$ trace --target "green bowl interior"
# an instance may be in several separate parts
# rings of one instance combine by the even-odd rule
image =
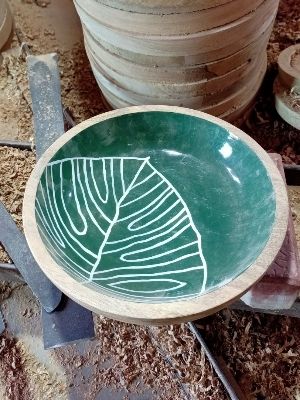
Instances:
[[[85,129],[60,148],[50,161],[42,174],[37,192],[35,205],[38,228],[42,239],[48,251],[59,265],[76,279],[97,290],[113,295],[137,301],[173,301],[177,299],[190,298],[215,289],[229,282],[246,270],[257,258],[267,243],[274,223],[276,205],[273,186],[264,166],[256,154],[241,140],[220,126],[201,118],[176,113],[159,111],[128,114],[101,121]]]

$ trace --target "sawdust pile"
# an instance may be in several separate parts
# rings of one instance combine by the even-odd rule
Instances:
[[[0,188],[0,199],[11,214],[14,220],[20,229],[22,229],[22,204],[26,183],[35,164],[35,156],[33,152],[25,150],[20,150],[7,147],[0,147],[0,165],[1,169]],[[10,262],[9,258],[2,248],[0,246],[0,262]]]
[[[1,137],[12,138],[20,140],[32,140],[33,134],[32,112],[28,100],[28,88],[26,63],[18,48],[19,47],[14,47],[11,51],[7,51],[3,56],[3,61],[0,70],[0,84],[1,96],[0,123],[7,135],[1,134]],[[14,45],[18,46],[15,39]]]
[[[83,43],[78,43],[72,50],[60,52],[60,59],[59,63],[61,74],[61,81],[62,99],[64,106],[70,109],[76,123],[81,122],[96,115],[106,111],[100,92],[94,77],[84,49]]]
[[[61,93],[63,105],[69,108],[77,123],[103,112],[106,110],[103,104],[101,93],[94,77],[88,60],[85,51],[82,39],[70,47],[62,44],[57,40],[55,32],[51,27],[37,23],[33,24],[32,21],[33,16],[40,19],[42,15],[39,10],[35,5],[48,5],[52,3],[48,0],[25,0],[28,5],[28,9],[13,0],[11,5],[17,25],[22,35],[22,39],[28,46],[31,53],[35,55],[44,54],[52,52],[57,52],[59,59],[59,66],[61,77]],[[28,84],[27,77],[23,75],[22,71],[26,70],[26,64],[25,59],[21,57],[19,60],[21,64],[19,70],[15,70],[15,74],[22,76],[22,91],[26,93],[24,97],[27,97]],[[15,37],[14,47],[19,44]]]
[[[27,378],[23,368],[23,363],[21,355],[19,350],[16,344],[16,340],[8,335],[9,334],[5,334],[0,337],[0,368],[2,373],[5,377],[6,394],[8,400],[31,400],[32,398],[29,393],[27,383]]]
[[[97,341],[91,343],[91,348],[83,355],[77,354],[73,346],[63,349],[55,350],[56,356],[64,367],[69,381],[78,382],[77,371],[79,367],[90,368],[91,372],[88,377],[80,376],[79,380],[84,380],[86,384],[82,399],[88,400],[97,398],[97,394],[104,388],[114,388],[125,393],[134,393],[135,396],[142,395],[148,388],[157,400],[180,400],[184,399],[211,400],[226,400],[222,386],[216,377],[205,357],[194,338],[185,325],[162,328],[156,328],[142,327],[110,320],[100,316],[94,316]]]
[[[193,337],[184,326],[146,329],[105,319],[97,316],[96,321],[97,340],[87,345],[88,351],[80,356],[75,345],[53,351],[65,370],[71,387],[84,388],[81,398],[88,400],[96,398],[100,389],[111,386],[124,389],[125,393],[138,393],[142,386],[148,387],[156,393],[156,398],[165,400],[200,399],[222,400],[226,398],[220,383],[215,376]],[[294,400],[300,388],[300,338],[300,323],[295,319],[237,312],[223,311],[201,323],[205,328],[205,336],[216,353],[222,355],[250,400]],[[20,2],[11,0],[16,22],[20,28],[33,54],[40,54],[55,51],[59,54],[63,103],[70,109],[77,123],[105,110],[100,93],[87,60],[82,41],[69,49],[60,47],[53,28],[35,26],[40,19],[35,10],[50,4],[49,0],[25,0]],[[282,0],[268,50],[269,68],[259,97],[244,130],[250,134],[267,150],[278,152],[283,156],[284,162],[300,164],[300,133],[286,124],[277,116],[273,103],[272,85],[277,72],[276,60],[280,50],[300,40],[299,0]],[[29,140],[33,135],[32,116],[24,56],[14,52],[4,59],[0,74],[0,88],[5,98],[10,99],[10,104],[5,103],[0,111],[0,122],[16,132],[15,138]],[[0,198],[10,210],[19,227],[21,223],[22,198],[26,181],[35,161],[33,153],[14,149],[0,148],[1,171]],[[5,375],[14,379],[19,373],[21,383],[25,366],[21,362],[20,357],[24,360],[28,356],[13,339],[5,337],[8,352],[0,353],[0,369],[4,367]],[[294,219],[300,227],[299,195],[292,193]],[[17,394],[13,399],[28,400],[28,387],[25,383],[24,388],[13,386]],[[64,396],[59,385],[56,392],[50,390],[51,378],[47,395],[49,399],[55,392],[55,399]],[[41,371],[41,383],[45,371],[32,366],[26,366],[29,375]],[[9,296],[11,285],[3,285],[2,298]],[[0,248],[0,261],[5,262],[9,259]],[[92,372],[90,377],[85,377],[83,371],[90,366]],[[28,11],[25,15],[22,3],[27,3]],[[80,380],[76,382],[75,375],[80,372]],[[17,47],[17,41],[14,37],[13,46]],[[18,366],[18,371],[13,370],[12,365]],[[15,364],[10,359],[11,355],[15,357]]]
[[[300,38],[300,21],[299,4],[298,0],[281,0],[280,2],[278,14],[277,14],[275,23],[274,28],[271,35],[268,47],[268,58],[269,64],[276,64],[280,52],[286,48],[299,42]]]
[[[46,367],[39,362],[28,350],[22,341],[14,338],[5,332],[0,338],[0,367],[1,383],[4,382],[5,386],[5,397],[0,400],[43,400],[47,399],[64,400],[68,399],[66,392],[66,384],[54,375],[49,372]]]
[[[155,339],[156,346],[161,348],[166,357],[170,357],[173,366],[177,371],[191,398],[195,398],[201,400],[215,399],[222,400],[228,399],[224,393],[222,385],[216,376],[205,356],[204,350],[200,348],[198,343],[185,323],[180,325],[172,325],[165,327],[155,327],[149,328]]]
[[[216,354],[221,354],[231,369],[246,396],[247,400],[296,400],[296,396],[300,389],[300,320],[286,317],[261,314],[251,314],[246,312],[225,310],[207,319],[205,336]]]
[[[60,380],[57,376],[53,374],[33,355],[29,351],[25,344],[20,339],[17,343],[17,348],[19,349],[19,353],[22,360],[24,374],[27,378],[27,389],[30,395],[30,400],[43,400],[47,399],[52,400],[69,400],[66,391],[66,384]],[[20,392],[19,397],[15,397],[14,400],[24,400]]]
[[[40,305],[26,284],[0,282],[0,303],[2,312],[7,325],[7,332],[2,336],[0,336],[0,344],[3,337],[9,339],[8,343],[10,355],[17,354],[21,365],[17,365],[17,373],[22,372],[23,381],[26,388],[26,397],[22,385],[15,385],[13,396],[9,397],[11,367],[8,359],[2,359],[2,354],[0,350],[0,400],[43,400],[47,399],[64,400],[68,400],[66,380],[61,366],[57,365],[50,352],[44,350],[41,334],[41,326]]]
[[[300,39],[300,25],[299,0],[281,0],[273,31],[271,35],[267,52],[268,56],[268,70],[259,94],[256,100],[255,106],[253,111],[243,127],[243,130],[251,136],[266,150],[272,152],[276,152],[282,155],[283,162],[287,164],[300,164],[300,131],[294,128],[282,120],[278,115],[274,106],[273,83],[278,73],[277,60],[280,52],[289,46],[297,43]]]
[[[14,282],[11,283],[5,282],[0,281],[1,282],[0,289],[0,304],[3,304],[5,300],[7,300],[13,292],[16,289],[24,285],[22,282],[22,284]]]
[[[99,372],[102,382],[118,387],[128,388],[131,384],[137,383],[135,389],[138,390],[139,380],[142,380],[144,384],[150,388],[156,387],[160,387],[163,392],[160,397],[167,400],[178,399],[183,397],[177,382],[174,378],[172,368],[166,364],[151,341],[145,328],[109,320],[102,317],[96,317],[96,328],[97,336],[102,343],[101,354],[109,355],[113,357],[114,363],[111,367],[100,369]],[[92,385],[97,394],[99,382],[96,377]],[[97,363],[97,358],[93,360]]]
[[[298,244],[298,249],[300,253],[300,187],[292,187],[288,189],[288,191],[289,199],[292,212],[292,216],[294,224],[297,242]]]

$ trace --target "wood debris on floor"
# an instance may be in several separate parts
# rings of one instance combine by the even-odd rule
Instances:
[[[300,320],[286,317],[263,314],[250,314],[245,312],[225,310],[205,320],[204,326],[206,338],[216,352],[221,353],[230,368],[234,373],[248,400],[290,399],[297,400],[297,394],[300,390]]]
[[[0,164],[1,168],[0,191],[0,199],[11,214],[18,227],[22,230],[22,204],[26,183],[35,164],[35,156],[33,152],[26,150],[19,150],[14,148],[4,147],[0,147]],[[0,262],[5,263],[11,261],[1,245],[0,246]]]
[[[277,59],[281,51],[290,46],[299,42],[300,38],[300,19],[299,4],[298,0],[281,0],[273,31],[270,40],[268,48],[268,70],[261,89],[256,101],[253,111],[244,125],[243,130],[251,136],[267,151],[279,153],[282,157],[285,164],[300,164],[300,131],[294,128],[281,119],[275,110],[273,90],[273,83],[278,73]]]
[[[0,400],[19,400],[70,399],[74,400],[163,399],[167,400],[198,399],[226,400],[226,394],[194,338],[184,325],[159,328],[146,328],[115,322],[95,315],[96,340],[49,351],[43,351],[39,305],[26,285],[0,283],[0,301],[9,331],[0,338]],[[300,321],[291,318],[225,310],[200,322],[202,331],[214,351],[222,356],[250,400],[297,400],[300,396]],[[71,0],[9,0],[16,22],[33,54],[55,52],[59,53],[63,102],[71,111],[77,123],[106,110],[84,51],[79,22]],[[300,133],[281,120],[274,109],[272,87],[277,71],[276,61],[280,51],[300,40],[300,20],[298,0],[281,0],[279,12],[268,50],[269,66],[265,81],[252,113],[243,128],[267,150],[280,153],[285,163],[300,164]],[[0,71],[0,98],[2,106],[0,110],[0,134],[2,138],[32,140],[33,134],[32,116],[24,55],[20,52],[18,40],[14,37],[11,46],[4,54]],[[34,152],[5,148],[0,148],[1,177],[0,182],[0,198],[11,212],[20,229],[22,200],[26,182],[35,162]],[[300,188],[289,188],[289,192],[299,248],[300,244]],[[8,262],[10,257],[0,248],[0,262]]]

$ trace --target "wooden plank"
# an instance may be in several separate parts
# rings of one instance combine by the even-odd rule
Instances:
[[[247,305],[243,302],[243,301],[239,300],[238,301],[232,304],[229,308],[235,310],[241,310],[245,311],[262,313],[274,315],[280,315],[298,318],[300,318],[300,302],[296,301],[290,308],[286,309],[273,309],[253,308]]]
[[[15,282],[24,282],[24,280],[22,276],[14,264],[8,264],[0,263],[0,281]]]
[[[300,284],[300,262],[292,216],[290,210],[287,233],[282,247],[277,256],[262,279],[247,292],[241,299],[249,306],[254,308],[271,309],[289,309],[295,301],[298,295]],[[284,179],[284,171],[281,156],[273,153],[270,155]]]

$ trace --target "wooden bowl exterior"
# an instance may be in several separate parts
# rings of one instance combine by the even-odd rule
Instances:
[[[130,0],[75,0],[75,5],[82,22],[86,51],[99,86],[110,105],[115,108],[146,104],[162,104],[189,107],[230,119],[238,115],[238,110],[247,108],[257,90],[257,85],[261,83],[267,45],[277,11],[279,0],[255,0],[249,3],[242,0],[199,0],[193,2],[189,0],[164,1]]]

